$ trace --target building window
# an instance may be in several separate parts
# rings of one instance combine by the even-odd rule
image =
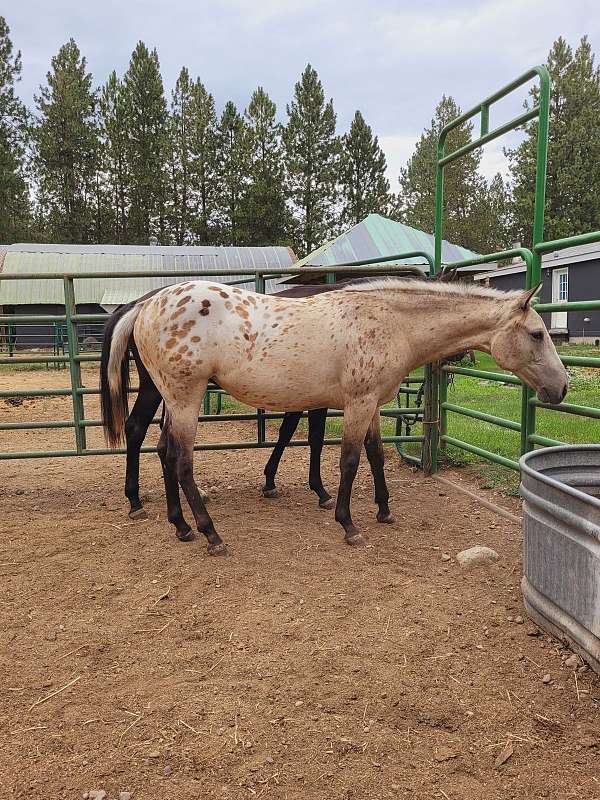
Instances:
[[[559,302],[568,302],[568,272],[561,272],[559,276],[558,299]]]

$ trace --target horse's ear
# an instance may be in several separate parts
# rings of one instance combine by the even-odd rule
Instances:
[[[538,285],[531,289],[528,289],[523,292],[519,298],[518,305],[521,310],[526,311],[530,305],[531,302],[541,289],[543,285],[541,281]]]

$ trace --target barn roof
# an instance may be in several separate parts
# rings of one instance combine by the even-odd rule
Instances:
[[[70,273],[167,271],[172,270],[224,270],[264,267],[276,269],[292,267],[296,260],[295,254],[287,247],[242,247],[200,246],[178,247],[102,245],[61,245],[16,244],[3,247],[3,256],[0,260],[0,305],[64,304],[63,282],[56,280],[22,280],[1,281],[2,271],[25,275],[34,273],[59,274]],[[113,306],[131,301],[153,289],[190,279],[173,277],[142,277],[105,280],[101,279],[82,279],[75,281],[76,302]],[[269,279],[266,291],[276,291],[277,281]],[[211,277],[216,282],[232,281],[225,275]],[[249,274],[247,288],[254,288],[254,277]],[[245,276],[239,276],[234,280],[243,280]]]
[[[378,214],[369,214],[364,220],[333,240],[325,244],[295,264],[299,268],[307,266],[326,266],[400,254],[404,252],[421,250],[434,255],[434,237],[430,234]],[[442,262],[447,263],[479,256],[478,254],[444,240],[442,244]],[[424,270],[428,272],[428,267],[421,258],[399,259],[397,263],[422,265]],[[295,280],[287,279],[291,283]]]

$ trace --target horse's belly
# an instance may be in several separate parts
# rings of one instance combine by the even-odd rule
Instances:
[[[307,410],[326,407],[333,408],[341,408],[341,394],[337,382],[325,381],[308,382],[300,376],[281,371],[278,376],[273,370],[258,369],[246,370],[224,374],[218,374],[214,376],[219,385],[239,401],[253,407],[276,411],[284,411]]]

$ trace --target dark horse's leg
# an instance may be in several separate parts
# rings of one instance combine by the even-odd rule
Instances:
[[[324,487],[321,479],[320,464],[324,438],[327,409],[319,409],[308,412],[309,428],[308,438],[310,449],[309,487],[318,495],[320,508],[329,509],[334,505],[331,497]],[[265,467],[265,485],[262,491],[264,497],[273,498],[279,496],[275,484],[275,477],[283,452],[290,442],[301,418],[301,412],[286,412],[279,431],[278,440]]]
[[[378,505],[377,522],[392,524],[396,521],[389,509],[389,492],[386,483],[384,469],[384,450],[381,438],[379,411],[373,417],[365,438],[364,444],[374,480],[375,494],[375,501]]]
[[[282,456],[285,449],[291,440],[301,418],[303,412],[286,412],[279,431],[278,440],[264,469],[265,479],[265,484],[262,490],[263,497],[272,498],[278,497],[278,491],[275,485],[275,476]]]
[[[139,392],[131,412],[125,424],[126,445],[127,449],[126,466],[125,494],[130,504],[129,516],[133,519],[139,519],[147,517],[139,497],[139,467],[140,451],[149,426],[160,404],[162,398],[152,379],[140,360],[136,349],[132,348],[139,375]]]
[[[319,507],[323,509],[331,509],[334,505],[334,501],[324,487],[322,482],[321,471],[321,457],[325,435],[325,429],[327,414],[327,408],[313,410],[308,412],[309,425],[309,432],[308,437],[310,449],[309,487],[319,496]]]
[[[345,532],[345,542],[351,545],[363,545],[367,542],[353,522],[350,511],[350,500],[353,483],[358,469],[362,447],[370,424],[377,407],[374,399],[368,398],[363,398],[344,408],[344,422],[340,462],[340,484],[336,503],[335,518],[342,526]]]

